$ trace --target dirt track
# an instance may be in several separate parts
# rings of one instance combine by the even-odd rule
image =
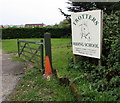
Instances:
[[[13,62],[11,58],[11,56],[13,55],[9,54],[2,53],[2,49],[0,52],[0,58],[2,58],[2,74],[1,72],[2,76],[0,74],[0,76],[2,79],[2,101],[8,101],[8,98],[7,98],[11,93],[14,89],[16,85],[22,76],[21,72],[22,73],[23,73],[24,67],[20,62]]]

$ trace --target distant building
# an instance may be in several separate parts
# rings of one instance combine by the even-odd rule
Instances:
[[[4,28],[3,25],[0,25],[0,28]]]
[[[43,24],[25,24],[25,27],[44,27],[46,25],[42,23]]]
[[[21,28],[19,27],[24,27],[24,25],[0,25],[0,28],[5,28],[14,27]]]

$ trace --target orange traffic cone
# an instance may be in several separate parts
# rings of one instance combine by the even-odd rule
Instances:
[[[45,69],[45,75],[44,73],[43,78],[53,77],[51,76],[53,76],[52,71],[52,70],[50,62],[49,56],[46,56],[46,60]]]

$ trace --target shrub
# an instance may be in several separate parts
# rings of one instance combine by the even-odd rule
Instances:
[[[119,90],[120,78],[120,37],[119,18],[119,13],[120,11],[118,11],[114,14],[109,15],[105,14],[104,15],[104,19],[103,44],[102,59],[101,57],[102,62],[102,66],[98,66],[97,61],[98,63],[98,60],[90,58],[85,57],[81,57],[79,62],[75,64],[71,63],[70,62],[69,71],[70,69],[79,70],[80,74],[80,76],[75,78],[74,80],[75,80],[74,82],[78,83],[80,87],[80,91],[83,96],[83,101],[119,101],[120,99],[120,93],[118,92],[120,89]],[[94,92],[95,94],[95,95],[93,94]],[[84,82],[81,81],[86,81]]]
[[[51,37],[54,38],[56,38],[65,37],[65,36],[70,34],[70,29],[69,28],[55,27],[45,27],[37,28],[39,27],[33,28],[21,28],[11,27],[9,28],[3,28],[2,31],[2,39],[8,39],[23,38],[43,38],[44,37],[44,33],[48,32],[51,33]]]

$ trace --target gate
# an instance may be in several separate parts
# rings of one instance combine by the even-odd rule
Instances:
[[[25,60],[29,61],[35,64],[35,62],[38,66],[39,68],[41,65],[42,70],[40,71],[44,71],[44,58],[43,53],[44,55],[43,44],[44,46],[43,41],[42,39],[40,42],[28,41],[23,40],[19,40],[17,41],[18,45],[18,53],[19,57],[20,57]]]

